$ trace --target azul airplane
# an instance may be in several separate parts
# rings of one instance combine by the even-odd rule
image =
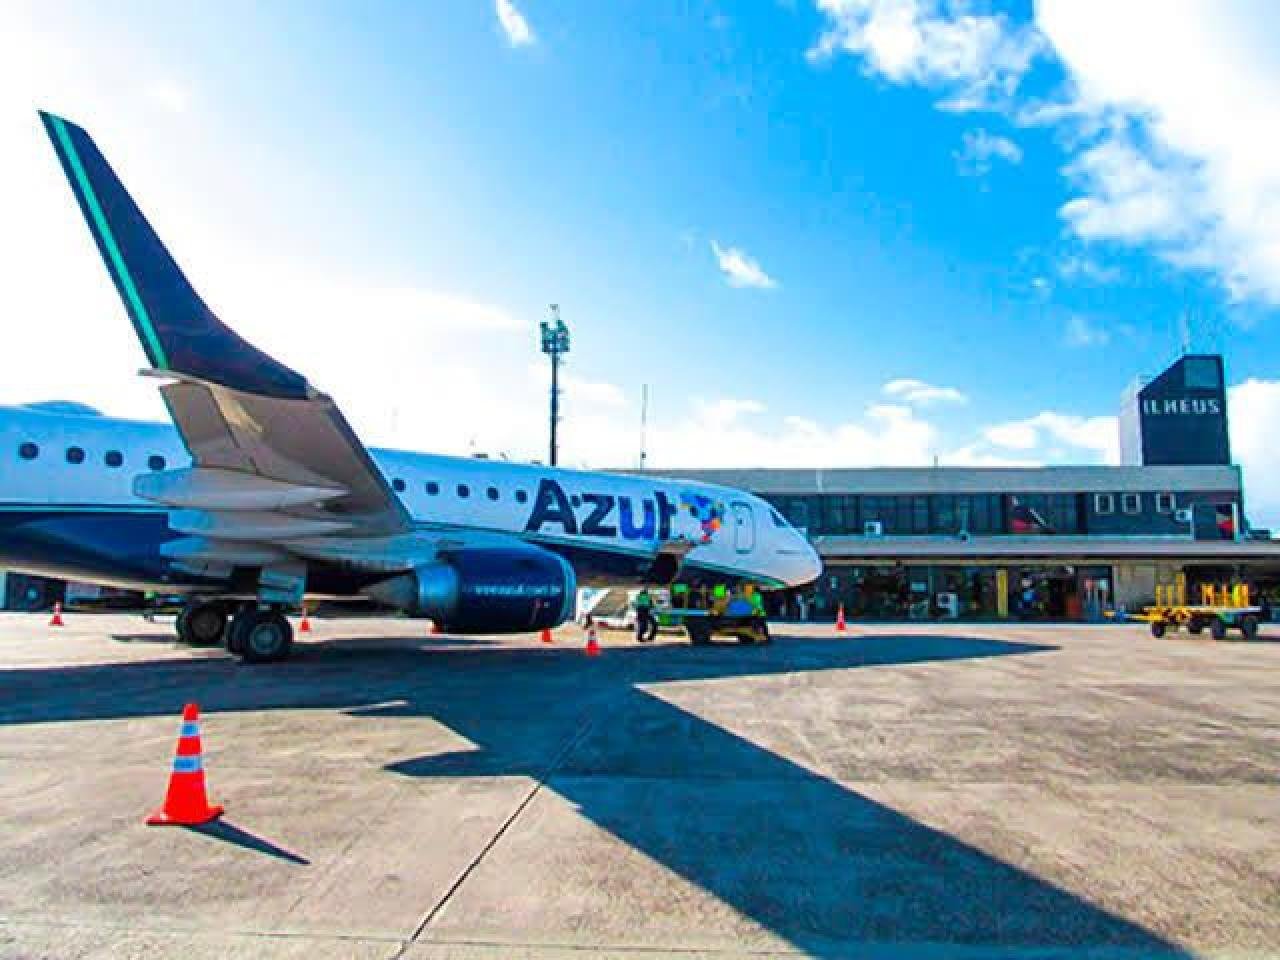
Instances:
[[[184,593],[188,598],[177,629],[188,643],[219,642],[252,663],[280,659],[289,653],[293,635],[285,614],[309,596],[372,598],[460,633],[521,632],[556,626],[571,616],[577,584],[750,583],[771,590],[808,583],[820,573],[820,561],[808,541],[765,502],[742,491],[692,482],[364,448],[334,403],[299,374],[250,345],[219,320],[197,294],[86,132],[58,116],[40,114],[106,268],[136,330],[175,426],[110,419],[70,404],[0,408],[0,567],[137,589]]]

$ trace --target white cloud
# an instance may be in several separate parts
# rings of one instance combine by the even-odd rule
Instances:
[[[984,430],[984,435],[987,441],[996,446],[1017,450],[1029,450],[1035,447],[1039,441],[1039,434],[1035,426],[1025,422],[1015,422],[991,426]]]
[[[808,54],[811,61],[825,60],[840,52],[862,57],[868,70],[894,83],[917,83],[946,92],[945,108],[958,111],[968,110],[1012,94],[1040,44],[1036,33],[1014,26],[1005,16],[973,14],[961,0],[816,0],[817,9],[826,16],[826,28]]]
[[[742,288],[772,289],[777,286],[776,281],[765,272],[757,261],[740,249],[735,247],[722,248],[714,239],[711,246],[719,267],[731,286]]]
[[[512,0],[495,0],[495,13],[510,45],[514,47],[518,47],[530,45],[536,42],[536,37],[527,20]]]
[[[1117,463],[1119,459],[1117,418],[1110,416],[1086,417],[1047,411],[1033,417],[989,426],[983,432],[984,441],[996,447],[1024,452],[1040,451],[1040,460],[1060,460],[1066,453],[1074,456],[1078,462]]]
[[[1276,442],[1276,426],[1280,421],[1280,381],[1250,379],[1229,389],[1228,400],[1232,457],[1242,468],[1246,500],[1246,514],[1253,525],[1280,529],[1280,446]]]
[[[908,378],[898,378],[885,383],[881,390],[887,395],[898,398],[907,403],[921,406],[939,403],[951,403],[960,404],[967,403],[968,398],[964,393],[953,387],[936,386],[920,380]]]
[[[1096,147],[1104,156],[1085,168],[1080,203],[1063,213],[1082,235],[1147,245],[1172,263],[1213,271],[1233,297],[1280,301],[1280,101],[1262,92],[1280,89],[1280,62],[1273,39],[1280,33],[1280,8],[1268,3],[1176,4],[1139,0],[1118,4],[1071,0],[1045,0],[1037,6],[1037,21],[1070,71],[1080,103],[1125,131],[1105,133]]]
[[[1072,315],[1067,322],[1064,338],[1067,345],[1073,347],[1085,347],[1102,346],[1108,344],[1112,338],[1109,331],[1099,326],[1088,318],[1081,315]]]
[[[1280,35],[1280,6],[1267,2],[1171,3],[1164,0],[1038,0],[1034,26],[1014,24],[1004,16],[976,14],[964,0],[814,0],[828,23],[809,56],[822,59],[844,52],[860,59],[867,70],[896,83],[914,83],[947,94],[938,107],[949,110],[998,109],[1019,124],[1053,126],[1069,156],[1063,172],[1078,194],[1061,209],[1064,222],[1082,241],[1142,248],[1180,268],[1206,271],[1234,298],[1280,304],[1280,101],[1269,93],[1280,88],[1280,62],[1274,38]],[[1055,59],[1065,71],[1064,86],[1047,99],[1030,100],[1019,91],[1020,81],[1040,55]]]
[[[1085,281],[1100,284],[1114,283],[1121,278],[1121,271],[1116,267],[1104,265],[1090,256],[1079,254],[1070,254],[1063,257],[1056,265],[1058,274],[1063,279],[1075,281]]]
[[[982,176],[990,171],[995,160],[1001,160],[1015,165],[1020,163],[1023,155],[1020,147],[1011,140],[980,128],[964,132],[961,147],[954,155],[960,174],[967,176]]]
[[[889,423],[911,420],[914,416],[914,410],[909,406],[898,404],[872,404],[867,409],[866,413],[867,417],[873,420]]]
[[[1174,158],[1139,149],[1127,132],[1110,132],[1064,167],[1064,173],[1082,194],[1064,204],[1060,213],[1077,235],[1086,240],[1116,240],[1128,242],[1154,242],[1162,246],[1187,244],[1197,230],[1202,204],[1194,169]]]
[[[712,401],[694,400],[695,418],[711,427],[727,426],[737,421],[745,415],[759,414],[765,412],[765,406],[756,400],[730,398],[722,398]]]
[[[764,406],[756,402],[724,399],[695,404],[691,411],[679,419],[656,423],[651,427],[648,463],[655,468],[685,466],[808,466],[825,465],[864,466],[890,464],[927,465],[939,435],[934,425],[916,417],[909,407],[874,404],[857,417],[831,425],[822,425],[811,419],[788,415],[772,419]]]

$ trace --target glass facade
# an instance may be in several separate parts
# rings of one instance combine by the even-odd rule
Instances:
[[[774,595],[769,602],[774,616],[831,622],[842,605],[847,618],[857,620],[1094,620],[1116,605],[1116,567],[1078,565],[1073,558],[1099,558],[1079,542],[1063,543],[1060,553],[1044,542],[1019,558],[1020,543],[989,556],[977,542],[950,551],[937,549],[939,542],[964,543],[963,537],[1070,537],[1107,543],[1112,538],[1189,536],[1212,540],[1218,519],[1239,499],[1239,492],[1228,487],[1135,490],[1119,482],[1114,489],[1022,493],[1012,482],[1000,493],[943,492],[943,474],[927,483],[935,492],[855,492],[762,494],[789,522],[805,531],[828,557],[822,576],[811,586]],[[826,538],[862,538],[876,536],[903,538],[899,544],[882,544],[875,562],[860,553],[859,543],[835,543]],[[1125,604],[1136,589],[1131,574],[1125,574]],[[1110,502],[1111,510],[1099,509],[1098,500]],[[1175,510],[1193,510],[1190,520]]]
[[[1017,620],[1099,620],[1113,600],[1113,572],[1111,566],[1080,566],[1048,563],[1037,565],[927,565],[898,563],[890,565],[831,565],[811,587],[778,595],[771,599],[773,615],[794,619],[820,621],[831,620],[842,605],[849,620],[986,620],[1007,618]]]
[[[965,532],[975,535],[998,535],[1014,532],[1011,522],[1012,511],[1020,505],[1044,519],[1043,533],[1074,534],[1085,532],[1079,494],[911,494],[879,495],[825,494],[821,495],[765,495],[789,522],[815,536],[844,535],[863,535],[869,522],[878,522],[883,534],[888,536],[935,535],[952,535]]]

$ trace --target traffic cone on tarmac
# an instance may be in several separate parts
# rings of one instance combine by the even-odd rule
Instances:
[[[553,641],[551,630],[545,627],[541,630],[540,637],[541,642],[545,644],[551,644]]]
[[[61,627],[65,625],[62,616],[62,606],[61,602],[55,602],[51,619],[48,625],[51,627]]]
[[[302,612],[302,616],[299,625],[299,633],[307,633],[312,632],[312,628],[309,619],[307,608],[303,605]]]
[[[164,804],[147,818],[146,825],[199,825],[214,819],[223,813],[223,807],[210,805],[207,798],[203,771],[198,706],[190,702],[184,707],[182,724]]]
[[[587,643],[585,649],[586,656],[592,657],[599,656],[600,652],[600,648],[595,625],[593,620],[588,619],[587,624]]]
[[[441,624],[437,621],[433,619],[429,621],[429,633],[433,635],[438,635],[442,633]]]
[[[838,609],[835,629],[838,632],[846,632],[846,622],[844,608],[843,604],[839,604]]]

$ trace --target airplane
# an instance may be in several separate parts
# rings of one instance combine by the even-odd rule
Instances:
[[[221,644],[248,664],[283,660],[292,649],[292,628],[285,614],[312,598],[367,599],[434,621],[453,634],[530,632],[557,626],[572,616],[578,584],[751,584],[767,591],[802,585],[816,579],[822,567],[813,546],[768,503],[744,491],[684,480],[365,448],[332,399],[301,375],[248,343],[219,320],[199,296],[85,130],[62,118],[42,111],[41,118],[96,246],[143,348],[174,425],[113,419],[70,403],[0,407],[0,566],[33,574],[185,596],[176,629],[189,644]]]

